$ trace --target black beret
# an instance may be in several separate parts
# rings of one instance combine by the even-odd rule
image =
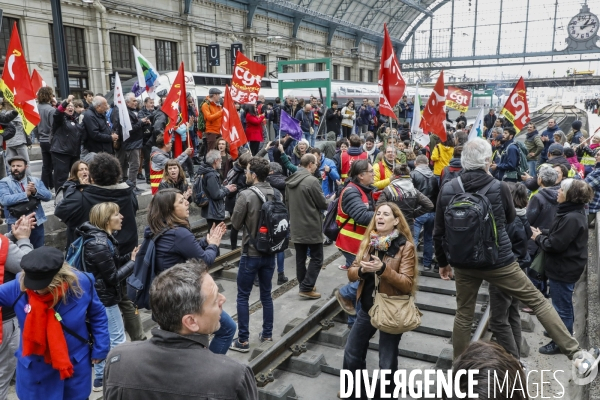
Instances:
[[[64,261],[64,256],[62,252],[56,248],[47,246],[43,246],[32,251],[22,257],[21,263],[21,267],[25,273],[24,284],[27,289],[35,290],[39,290],[47,288],[63,265]]]

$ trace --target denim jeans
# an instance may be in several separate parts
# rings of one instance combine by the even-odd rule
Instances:
[[[125,343],[126,340],[124,323],[118,305],[115,305],[105,308],[108,321],[108,328],[110,339],[110,347],[111,349],[120,344]],[[105,361],[94,365],[95,378],[102,380],[104,371]]]
[[[316,146],[315,145],[315,140],[316,134],[311,135],[310,132],[303,132],[304,134],[304,138],[309,142],[309,146],[312,147]]]
[[[531,177],[536,178],[536,168],[538,164],[538,161],[534,160],[535,161],[528,161],[528,166],[529,172],[528,172]]]
[[[572,298],[575,284],[549,279],[550,292],[550,296],[552,300],[552,304],[569,332],[569,333],[573,334],[574,313],[573,306],[573,302]]]
[[[435,217],[435,213],[427,213],[419,217],[415,218],[414,223],[414,236],[415,248],[417,247],[420,233],[421,229],[425,230],[424,231],[423,248],[423,265],[428,267],[431,266],[434,251],[433,246],[433,232]]]
[[[372,326],[370,321],[370,317],[366,311],[362,310],[357,311],[357,318],[350,332],[344,351],[343,368],[352,371],[354,376],[354,371],[366,369],[366,357],[370,339],[377,329]],[[399,343],[403,334],[390,334],[380,331],[379,334],[379,369],[391,369],[391,377],[398,368]],[[361,399],[367,399],[364,388],[361,389]],[[380,391],[379,387],[376,392],[379,396]]]
[[[216,354],[226,354],[232,342],[236,332],[237,326],[235,322],[228,313],[223,310],[221,314],[220,323],[220,329],[215,332],[212,340],[209,346],[210,351]]]
[[[347,284],[340,288],[340,292],[341,296],[353,302],[355,307],[356,311],[360,310],[361,304],[357,300],[357,290],[359,285],[359,281],[355,281]],[[342,252],[346,260],[345,266],[350,267],[355,260],[356,259],[356,255],[343,251]],[[348,325],[351,326],[355,323],[356,316],[348,315]]]
[[[276,257],[277,263],[277,272],[279,273],[283,273],[284,271],[284,265],[285,255],[283,251],[278,253],[277,253]]]
[[[251,257],[243,253],[240,259],[237,280],[238,289],[237,300],[238,326],[238,340],[243,343],[248,341],[249,335],[249,305],[248,300],[253,287],[254,278],[258,275],[260,295],[260,299],[263,307],[263,320],[262,333],[263,337],[268,338],[272,337],[273,323],[273,302],[271,294],[272,284],[272,279],[275,268],[275,255],[255,257]]]

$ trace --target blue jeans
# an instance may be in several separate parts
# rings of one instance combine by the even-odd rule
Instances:
[[[273,127],[275,134],[275,138],[277,139],[280,128],[280,125],[275,123],[273,123]]]
[[[29,238],[32,245],[34,249],[40,248],[40,247],[44,246],[44,224],[40,224],[42,225],[38,225],[32,230]],[[12,224],[8,224],[8,231],[9,233],[12,229]]]
[[[260,294],[260,298],[263,308],[263,317],[262,336],[266,338],[272,338],[273,322],[273,302],[271,294],[272,284],[272,279],[275,268],[275,255],[255,257],[251,257],[243,253],[240,259],[237,280],[238,289],[237,300],[238,326],[238,340],[243,343],[248,341],[249,335],[249,305],[248,300],[253,287],[254,278],[258,275]]]
[[[569,332],[572,334],[573,332],[574,315],[572,295],[573,296],[575,283],[568,283],[551,279],[549,279],[550,293],[550,297],[552,300],[552,304]]]
[[[538,162],[539,161],[528,161],[529,175],[534,178],[536,178],[536,169]]]
[[[223,310],[221,314],[220,323],[220,329],[215,332],[212,340],[209,346],[210,351],[216,354],[226,354],[233,340],[236,330],[237,326],[235,322],[228,313]]]
[[[435,217],[435,213],[427,213],[419,217],[415,218],[414,223],[414,237],[415,249],[417,246],[421,229],[424,229],[423,252],[423,265],[428,267],[431,266],[434,251],[433,246],[433,237],[432,239]]]
[[[309,146],[312,147],[314,147],[315,143],[315,136],[317,135],[311,135],[310,132],[304,132],[304,138],[309,142]]]
[[[359,281],[355,281],[347,284],[340,288],[340,292],[341,296],[353,302],[355,307],[356,311],[360,310],[361,305],[359,301],[357,301],[357,290],[359,285]],[[346,260],[346,266],[350,267],[355,260],[356,259],[356,255],[343,251],[342,252]],[[355,323],[356,316],[348,315],[348,325],[351,326]]]
[[[110,347],[111,349],[120,344],[125,343],[126,340],[124,323],[118,305],[107,307],[105,309],[108,320],[108,328],[110,340]],[[94,368],[95,378],[102,380],[105,366],[105,361],[98,364],[94,364]]]
[[[284,265],[285,255],[283,251],[278,253],[277,253],[276,257],[277,263],[277,272],[279,273],[283,273],[284,271]]]
[[[366,357],[370,339],[377,330],[371,324],[370,317],[366,311],[361,310],[357,312],[356,321],[351,330],[344,350],[343,368],[352,371],[354,376],[354,371],[366,369]],[[380,331],[379,334],[379,369],[391,369],[391,377],[398,368],[399,343],[403,334],[390,334]],[[367,399],[364,388],[364,386],[361,391],[362,399]],[[376,394],[381,393],[378,387]]]

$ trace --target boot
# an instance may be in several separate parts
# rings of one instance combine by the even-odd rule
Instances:
[[[278,277],[277,284],[280,285],[284,284],[284,283],[288,282],[289,279],[285,276],[283,272],[279,273],[278,272]]]

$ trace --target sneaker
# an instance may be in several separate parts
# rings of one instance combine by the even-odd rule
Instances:
[[[262,343],[269,341],[271,342],[274,340],[271,337],[267,338],[266,338],[262,336],[262,332],[260,332],[259,335],[259,341]]]
[[[313,290],[309,292],[299,292],[299,296],[304,298],[313,299],[319,299],[321,296],[322,295],[314,290]]]
[[[349,267],[345,265],[342,265],[338,266],[339,269],[345,271],[346,271],[350,268]]]
[[[103,387],[103,379],[101,379],[95,378],[93,384],[93,390],[94,392],[98,392],[102,391]]]
[[[140,180],[144,180],[145,178],[143,174],[142,173],[138,173],[137,175],[137,179]]]
[[[241,343],[237,337],[232,343],[229,348],[232,350],[240,352],[245,353],[249,352],[249,342]]]
[[[333,242],[332,240],[328,239],[326,239],[323,244],[324,246],[328,246],[332,244]]]
[[[353,303],[348,299],[342,296],[339,290],[337,288],[334,293],[337,300],[341,307],[348,315],[352,315],[352,316],[356,315],[356,310]]]
[[[424,271],[430,271],[432,269],[431,265],[428,266],[426,265],[423,266]]]
[[[561,352],[558,346],[555,342],[552,341],[546,345],[539,348],[539,353],[549,355],[558,354],[562,353]]]

